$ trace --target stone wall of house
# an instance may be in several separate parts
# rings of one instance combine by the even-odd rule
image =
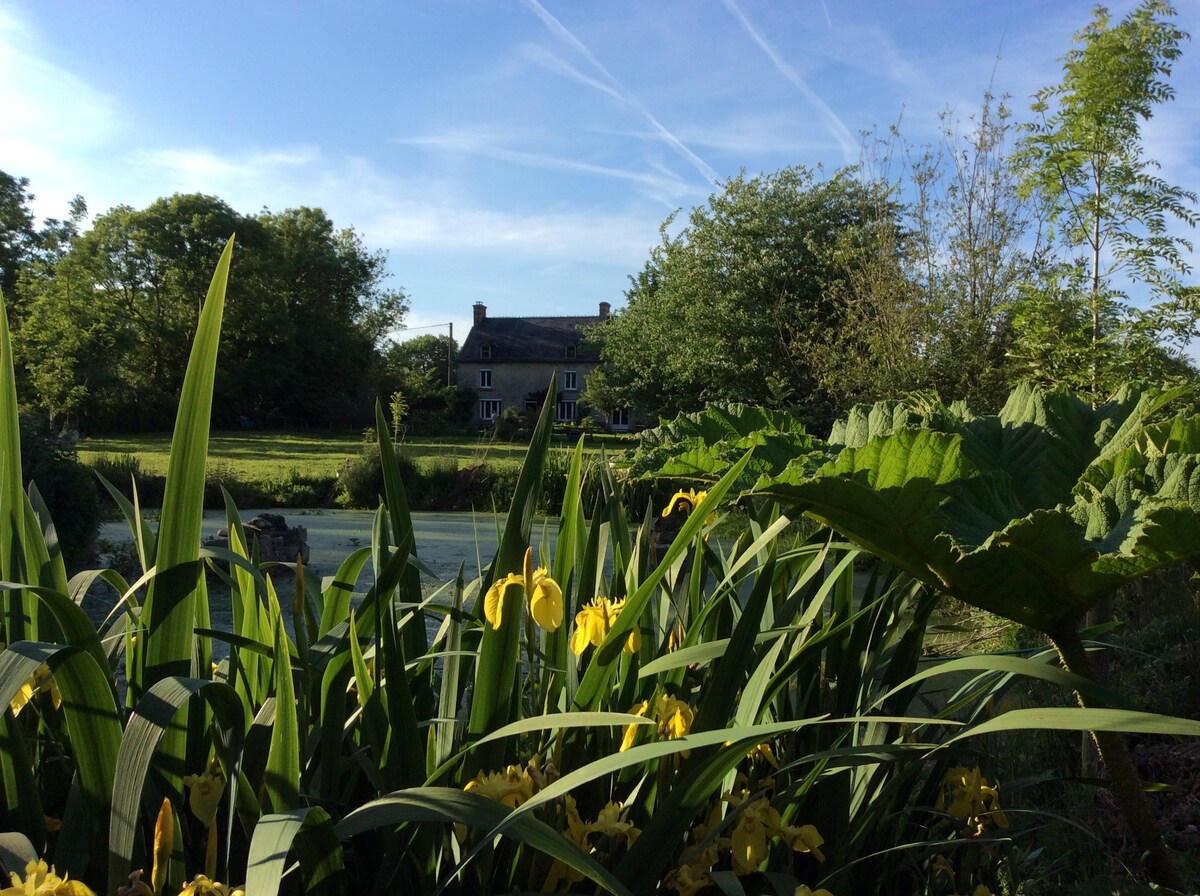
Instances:
[[[537,402],[535,410],[540,409],[540,400],[549,386],[553,373],[555,382],[556,402],[578,402],[586,385],[586,376],[598,365],[593,361],[564,361],[555,363],[533,362],[465,362],[460,360],[457,366],[457,383],[476,392],[478,399],[472,418],[478,422],[486,422],[486,415],[494,411],[497,416],[509,407],[524,413],[529,402]],[[561,409],[569,412],[569,405]]]

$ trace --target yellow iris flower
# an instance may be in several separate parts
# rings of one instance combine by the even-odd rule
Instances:
[[[694,713],[688,703],[664,694],[659,696],[655,704],[655,717],[658,722],[658,735],[665,739],[677,739],[687,735],[694,720]],[[620,750],[625,751],[632,747],[636,738],[637,730],[643,726],[634,724],[626,727]],[[649,701],[641,701],[630,709],[629,713],[644,717],[648,715],[650,706]]]
[[[174,813],[169,799],[164,797],[156,821],[154,835],[153,862],[151,876],[151,889],[156,893],[161,893],[166,882],[174,841]]]
[[[778,811],[773,808],[764,796],[751,804],[740,815],[731,834],[732,862],[732,869],[738,876],[755,872],[768,855],[769,840],[782,829],[782,822]]]
[[[52,701],[55,709],[60,708],[62,701],[60,692],[56,681],[52,675],[48,664],[42,663],[35,672],[21,687],[13,698],[10,705],[14,716],[33,700],[35,694],[48,691],[51,695]]]
[[[202,874],[197,874],[193,880],[182,890],[179,896],[245,896],[243,889],[233,889]]]
[[[561,587],[549,576],[546,567],[533,568],[531,547],[525,553],[523,574],[513,573],[492,584],[485,596],[484,616],[494,629],[500,629],[503,615],[504,595],[508,587],[518,584],[524,588],[528,597],[530,614],[536,623],[547,632],[553,632],[562,624],[564,612]]]
[[[598,597],[582,608],[576,616],[575,623],[575,630],[571,636],[570,647],[573,653],[580,656],[589,645],[599,648],[625,605],[623,600],[611,601],[606,597]],[[631,655],[636,653],[640,648],[641,642],[640,629],[635,627],[631,632],[623,648],[624,652]]]
[[[936,803],[936,808],[942,809],[955,818],[981,825],[991,822],[1002,828],[1008,828],[1008,821],[1000,806],[997,781],[996,786],[989,786],[977,766],[970,770],[961,767],[948,770],[943,779],[943,790]],[[947,795],[949,795],[949,806],[947,807]]]
[[[213,825],[218,807],[226,786],[226,781],[218,761],[214,758],[205,772],[201,775],[186,775],[182,783],[189,788],[189,804],[192,811],[207,829]]]
[[[707,491],[696,492],[693,488],[686,491],[677,491],[663,509],[661,516],[665,518],[673,512],[683,512],[690,515],[707,495]]]
[[[533,782],[529,772],[514,765],[509,765],[503,773],[493,772],[485,775],[482,771],[464,787],[464,791],[477,793],[501,803],[511,808],[516,808],[531,797],[533,792]]]
[[[53,866],[48,866],[45,860],[30,860],[26,865],[24,878],[14,872],[10,874],[12,886],[0,890],[0,896],[95,896],[94,892],[83,883],[58,876]]]
[[[619,802],[610,802],[600,812],[595,823],[590,826],[591,832],[599,833],[611,840],[622,838],[631,846],[640,834],[640,830],[631,823],[621,819],[624,808],[623,804]]]

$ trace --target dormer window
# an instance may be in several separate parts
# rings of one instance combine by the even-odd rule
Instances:
[[[489,343],[483,343],[480,348],[480,355],[481,359],[491,359],[493,356],[493,345]]]
[[[578,344],[573,343],[566,346],[565,353],[565,357],[570,360],[576,359],[578,354]]]

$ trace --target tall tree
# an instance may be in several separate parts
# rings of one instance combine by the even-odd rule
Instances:
[[[16,284],[21,267],[28,259],[36,242],[35,220],[29,205],[34,196],[28,191],[29,181],[24,177],[15,177],[0,170],[0,289],[7,305],[11,308],[14,300]]]
[[[56,418],[84,417],[91,427],[160,428],[170,423],[212,266],[229,236],[236,231],[235,274],[230,286],[226,337],[222,341],[214,414],[219,425],[231,425],[241,416],[343,423],[371,419],[371,376],[384,334],[401,322],[406,307],[403,293],[383,290],[384,258],[367,250],[352,229],[337,231],[322,210],[300,209],[245,218],[217,197],[194,194],[162,198],[141,211],[121,205],[98,217],[87,232],[73,236],[77,221],[53,222],[59,234],[58,250],[46,251],[21,282],[21,295],[29,309],[16,333],[16,349],[39,401]]]
[[[848,313],[834,340],[816,350],[825,385],[848,404],[900,396],[915,390],[933,389],[946,401],[966,400],[976,407],[996,411],[1008,393],[1011,371],[1006,355],[1011,343],[1013,310],[1025,284],[1037,281],[1043,264],[1038,203],[1018,195],[1019,173],[1011,161],[1010,138],[1015,126],[1006,102],[988,92],[977,112],[964,121],[949,109],[941,115],[941,140],[926,146],[910,144],[898,123],[885,130],[864,135],[862,171],[868,181],[891,184],[895,196],[903,198],[902,229],[880,227],[874,240],[862,243],[842,289]]]
[[[414,419],[446,418],[454,406],[457,392],[453,375],[454,358],[457,354],[458,344],[447,335],[424,334],[402,342],[394,342],[384,346],[380,354],[377,392],[382,395],[402,394]]]
[[[662,224],[661,241],[627,290],[628,306],[591,331],[604,363],[604,382],[612,400],[663,417],[694,410],[713,400],[731,399],[767,404],[799,403],[817,426],[833,418],[833,406],[810,361],[810,348],[837,327],[844,309],[834,300],[835,284],[847,278],[846,254],[827,251],[836,244],[852,247],[875,236],[878,214],[894,222],[895,207],[886,200],[886,189],[860,180],[853,171],[842,171],[827,179],[818,171],[793,166],[771,175],[733,178],[702,207],[695,208],[678,234],[671,236],[674,216]]]
[[[282,383],[274,401],[279,412],[293,418],[345,424],[370,418],[376,397],[373,393],[372,371],[387,334],[400,327],[408,308],[404,291],[386,289],[386,255],[368,250],[352,228],[338,230],[322,209],[302,207],[278,213],[265,212],[257,218],[270,234],[271,251],[258,275],[266,279],[275,308],[292,320],[296,332],[287,347],[294,359],[293,375]]]
[[[1190,272],[1185,255],[1192,245],[1174,231],[1181,223],[1194,227],[1196,194],[1168,183],[1157,174],[1158,164],[1145,156],[1140,130],[1158,105],[1173,98],[1174,91],[1167,81],[1186,35],[1172,22],[1176,11],[1164,0],[1146,0],[1116,24],[1105,8],[1097,6],[1091,22],[1074,38],[1077,45],[1063,57],[1063,81],[1040,91],[1032,108],[1036,116],[1018,156],[1026,169],[1024,190],[1044,196],[1067,260],[1059,270],[1054,293],[1032,292],[1019,324],[1016,354],[1026,371],[1085,390],[1097,401],[1128,377],[1165,372],[1181,347],[1198,334],[1195,290],[1182,282]],[[1063,355],[1044,326],[1048,316],[1063,321],[1059,336],[1070,351]],[[1081,318],[1086,323],[1084,366],[1075,368],[1079,339],[1071,331]],[[1140,284],[1153,304],[1140,309],[1132,303],[1126,284]],[[1139,367],[1155,345],[1164,364],[1157,370]],[[1055,315],[1049,305],[1066,302],[1067,308]]]

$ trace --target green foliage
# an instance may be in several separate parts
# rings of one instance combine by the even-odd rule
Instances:
[[[176,831],[164,893],[200,872],[259,892],[528,892],[542,890],[655,894],[709,884],[755,893],[825,886],[836,892],[911,893],[931,885],[934,856],[951,848],[961,886],[1019,887],[1007,857],[1035,828],[996,834],[997,791],[984,775],[990,808],[961,811],[939,800],[976,760],[968,740],[977,734],[1091,727],[1199,735],[1198,722],[1118,709],[1022,709],[992,717],[989,709],[1019,675],[1092,692],[1085,682],[1039,659],[983,656],[927,667],[920,651],[935,597],[894,566],[856,572],[857,552],[827,537],[791,539],[791,520],[766,507],[718,540],[709,521],[745,475],[751,456],[743,455],[716,481],[661,554],[629,511],[606,463],[585,466],[581,441],[565,465],[550,462],[553,397],[549,392],[509,500],[495,557],[479,579],[425,592],[401,463],[387,435],[374,439],[382,481],[371,541],[320,582],[298,567],[290,606],[248,554],[236,508],[228,506],[230,549],[200,553],[198,523],[229,246],[212,281],[183,389],[160,525],[153,532],[131,502],[122,501],[145,577],[132,585],[112,570],[67,577],[55,568],[10,453],[0,457],[0,562],[8,609],[0,633],[0,706],[5,706],[0,817],[71,878],[114,893],[133,869],[154,867],[155,819],[163,806]],[[1180,484],[1170,458],[1192,450],[1197,436],[1186,418],[1150,425],[1154,404],[1107,412],[1085,481],[1099,490],[1140,475]],[[15,447],[19,434],[6,316],[0,317],[0,438]],[[714,442],[743,437],[735,411],[677,424]],[[122,600],[96,630],[76,601],[103,580]],[[1082,416],[1029,395],[1011,403],[1010,417],[1078,422]],[[538,522],[539,493],[548,472],[566,481],[558,520]],[[229,588],[233,625],[212,627],[205,572]],[[558,526],[555,550],[535,559],[528,549],[534,526]],[[1036,466],[1036,482],[1056,482],[1066,475],[1053,451]],[[197,795],[204,770],[219,796],[211,814]],[[758,414],[781,434],[808,438],[781,417]],[[1021,448],[992,432],[987,450]],[[215,668],[209,658],[218,641],[229,653]],[[585,507],[585,479],[599,479]],[[946,700],[942,678],[961,690]],[[377,435],[387,426],[377,405]]]
[[[19,272],[31,257],[36,238],[33,214],[29,207],[33,197],[28,190],[29,182],[27,178],[13,176],[0,170],[0,291],[7,303],[12,304]]]
[[[1189,270],[1190,243],[1171,230],[1175,222],[1196,224],[1195,194],[1166,182],[1156,174],[1157,164],[1144,156],[1140,130],[1159,104],[1174,98],[1168,80],[1186,34],[1174,24],[1175,9],[1164,0],[1145,0],[1116,24],[1104,7],[1096,7],[1092,21],[1075,38],[1077,46],[1063,58],[1063,81],[1039,91],[1032,108],[1036,116],[1018,158],[1026,171],[1024,188],[1044,197],[1066,257],[1049,296],[1034,295],[1019,321],[1017,352],[1025,374],[1070,384],[1082,328],[1088,392],[1095,400],[1119,386],[1148,346],[1177,359],[1197,332],[1197,309],[1181,279]],[[1125,282],[1143,283],[1157,303],[1142,311],[1131,305]],[[1052,345],[1061,336],[1070,342],[1065,353]],[[1059,301],[1066,305],[1058,314],[1044,307]]]
[[[16,335],[18,358],[32,388],[33,400],[57,421],[83,422],[94,429],[165,429],[180,394],[188,344],[195,333],[212,254],[236,231],[238,286],[222,348],[215,403],[219,425],[236,425],[240,417],[344,424],[367,417],[373,398],[371,372],[382,337],[402,319],[407,304],[403,294],[383,289],[384,258],[367,250],[352,230],[336,230],[323,211],[305,208],[245,217],[214,196],[176,195],[139,210],[121,205],[96,218],[87,232],[76,233],[77,222],[59,226],[58,246],[24,268],[19,286],[22,313]]]
[[[823,180],[819,172],[793,166],[771,175],[733,178],[702,207],[695,208],[679,233],[672,235],[673,217],[663,223],[661,243],[627,289],[628,306],[592,330],[589,338],[599,344],[604,365],[604,388],[587,399],[601,410],[621,405],[662,417],[699,410],[708,402],[740,400],[761,403],[772,397],[767,377],[782,377],[813,420],[826,424],[832,415],[809,358],[811,345],[829,340],[845,310],[834,298],[836,286],[849,277],[851,264],[831,251],[835,244],[848,249],[873,241],[877,227],[894,227],[895,210],[884,187],[864,182],[847,170]]]
[[[406,415],[417,425],[456,418],[457,388],[454,384],[453,367],[458,349],[457,343],[448,337],[425,334],[403,342],[386,344],[380,352],[377,393],[381,394],[402,393],[408,405]]]
[[[55,526],[64,561],[70,568],[78,568],[93,557],[101,513],[99,487],[90,470],[79,462],[74,447],[51,432],[45,418],[24,414],[21,418],[21,464],[25,486],[35,483]]]

